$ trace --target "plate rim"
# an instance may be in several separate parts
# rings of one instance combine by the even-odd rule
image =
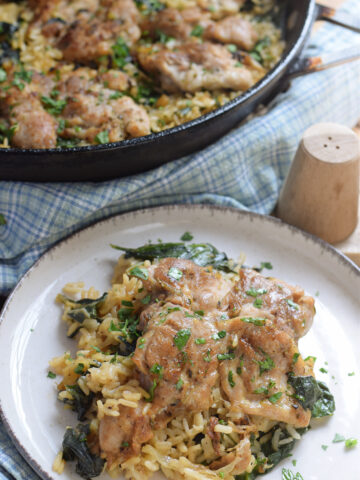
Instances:
[[[0,312],[0,329],[9,308],[18,290],[28,277],[48,255],[55,251],[63,244],[76,237],[85,231],[89,231],[97,225],[107,222],[116,217],[133,217],[159,212],[170,212],[173,210],[182,210],[189,211],[193,210],[206,211],[210,214],[214,212],[226,212],[237,216],[238,218],[243,217],[250,219],[255,218],[286,229],[319,246],[343,264],[343,266],[360,278],[360,268],[344,254],[334,247],[322,239],[299,228],[289,224],[276,217],[255,212],[238,209],[234,207],[212,205],[210,204],[198,204],[173,204],[132,210],[121,213],[115,213],[98,220],[95,220],[60,239],[47,248],[43,253],[26,271],[20,278],[8,296]],[[43,480],[55,480],[55,476],[50,476],[27,451],[13,430],[3,410],[0,396],[0,418],[4,426],[7,433],[16,449],[22,457],[33,470],[35,474],[39,475]]]

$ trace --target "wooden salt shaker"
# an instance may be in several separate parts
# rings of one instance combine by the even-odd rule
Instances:
[[[335,123],[319,123],[308,128],[305,132],[299,146],[291,168],[280,195],[276,215],[286,222],[296,226],[317,236],[331,243],[341,242],[351,234],[357,225],[358,217],[359,182],[359,166],[360,148],[358,136],[349,128]]]

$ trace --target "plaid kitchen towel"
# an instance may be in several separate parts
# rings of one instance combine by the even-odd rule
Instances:
[[[0,211],[6,219],[6,225],[0,225],[0,292],[6,295],[20,277],[49,246],[80,228],[109,215],[140,208],[173,203],[206,203],[252,210],[263,213],[270,213],[275,206],[282,183],[286,175],[303,131],[310,125],[320,121],[332,121],[353,126],[360,117],[359,89],[360,85],[360,61],[349,64],[294,80],[291,87],[287,92],[277,96],[264,116],[258,116],[232,131],[218,142],[199,152],[162,166],[152,171],[127,178],[117,179],[98,184],[89,183],[65,184],[37,184],[16,182],[0,182]],[[0,422],[0,479],[37,480],[37,476],[19,455]],[[342,49],[360,43],[359,35],[329,24],[318,31],[312,38],[305,54],[312,56],[330,49]],[[343,9],[355,16],[360,16],[360,0],[350,0],[345,3]]]

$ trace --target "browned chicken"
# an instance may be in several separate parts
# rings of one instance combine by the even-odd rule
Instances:
[[[138,59],[142,68],[155,77],[159,82],[164,90],[171,92],[183,91],[188,92],[195,92],[203,89],[208,90],[227,89],[244,90],[250,87],[252,83],[252,74],[238,62],[233,57],[226,47],[208,42],[201,43],[187,42],[172,50],[158,43],[155,47],[141,47],[138,51]]]
[[[311,414],[292,394],[288,379],[289,371],[296,376],[313,375],[312,367],[301,358],[296,341],[310,327],[314,313],[313,300],[300,289],[274,279],[270,279],[250,269],[240,270],[240,279],[233,289],[232,283],[221,274],[209,268],[200,267],[187,259],[165,258],[147,268],[148,278],[143,281],[145,290],[151,294],[150,303],[142,308],[138,328],[142,335],[138,340],[133,359],[136,369],[136,377],[144,389],[148,391],[150,405],[147,409],[143,400],[132,412],[120,407],[120,417],[103,417],[100,427],[100,448],[111,461],[121,462],[140,451],[140,445],[150,439],[149,424],[153,430],[164,428],[176,415],[209,410],[212,404],[212,389],[219,384],[232,412],[241,414],[233,425],[240,438],[237,447],[224,452],[218,430],[219,418],[212,416],[207,427],[207,435],[219,457],[208,466],[215,471],[232,463],[232,474],[242,474],[248,467],[252,458],[249,437],[257,428],[249,419],[259,417],[289,424],[298,428],[308,426]]]
[[[18,72],[13,71],[8,74],[9,89],[3,89],[0,95],[0,110],[3,115],[8,118],[9,126],[15,130],[12,139],[12,145],[21,148],[51,148],[56,147],[56,141],[57,137],[56,130],[58,125],[54,117],[45,110],[41,101],[42,95],[48,95],[53,87],[53,82],[48,78],[37,73],[34,73],[23,80]]]
[[[135,43],[140,37],[140,30],[138,26],[139,18],[139,14],[137,9],[133,0],[123,0],[119,1],[101,0],[96,16],[90,11],[79,11],[74,22],[67,26],[57,45],[63,52],[64,60],[86,64],[96,60],[102,56],[111,54],[113,45],[120,36],[129,46]]]
[[[236,335],[238,344],[233,350],[234,358],[220,363],[220,375],[222,387],[230,401],[232,409],[244,412],[249,415],[257,415],[281,422],[288,423],[298,428],[305,427],[309,424],[311,414],[310,410],[304,410],[299,403],[286,393],[287,389],[288,373],[292,370],[296,376],[303,376],[308,374],[308,368],[300,356],[294,361],[294,354],[298,355],[298,348],[293,338],[283,331],[277,329],[271,322],[259,325],[248,323],[253,317],[246,316],[240,312],[240,317],[229,320],[224,323],[230,348],[233,344],[232,337]]]
[[[228,311],[240,313],[244,315],[259,317],[265,317],[269,319],[279,328],[285,331],[296,339],[304,336],[311,327],[315,311],[313,298],[305,295],[303,290],[299,287],[294,287],[282,281],[275,278],[267,278],[253,270],[249,269],[242,269],[240,272],[240,280],[229,295],[228,300]]]
[[[204,33],[204,38],[227,44],[234,44],[239,47],[248,51],[252,49],[258,39],[258,36],[251,23],[239,16],[229,16],[217,22],[213,22],[208,25]]]
[[[94,143],[98,134],[105,131],[110,142],[146,135],[150,133],[150,121],[145,109],[131,98],[120,92],[130,88],[130,80],[124,72],[110,70],[103,74],[85,67],[62,75],[60,79],[35,73],[14,71],[8,75],[8,83],[10,88],[4,89],[0,94],[0,113],[5,117],[9,118],[9,127],[14,126],[14,134],[12,138],[13,145],[22,148],[52,148],[57,146],[57,139],[58,135],[65,139],[79,139]]]
[[[233,44],[245,50],[251,50],[259,37],[250,22],[237,15],[228,16],[221,20],[215,22],[210,19],[210,14],[196,7],[180,10],[173,8],[166,8],[146,18],[141,25],[143,31],[156,40],[163,33],[169,38],[175,38],[179,40],[202,38],[228,44]]]
[[[102,451],[106,454],[109,465],[116,461],[122,462],[131,457],[140,454],[141,445],[151,439],[153,435],[150,423],[150,416],[142,416],[142,410],[145,404],[144,400],[143,402],[139,402],[139,406],[135,409],[124,406],[119,406],[119,416],[105,416],[100,423],[99,434],[99,439]]]

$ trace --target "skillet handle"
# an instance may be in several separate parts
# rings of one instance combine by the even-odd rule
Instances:
[[[292,65],[285,76],[286,80],[290,80],[299,76],[320,71],[353,61],[360,59],[360,43],[352,47],[346,49],[324,54],[321,56],[316,57],[300,58]]]
[[[332,8],[327,7],[316,3],[316,9],[315,16],[316,20],[322,20],[330,22],[354,31],[360,33],[360,18],[356,17],[344,12],[339,12]]]

